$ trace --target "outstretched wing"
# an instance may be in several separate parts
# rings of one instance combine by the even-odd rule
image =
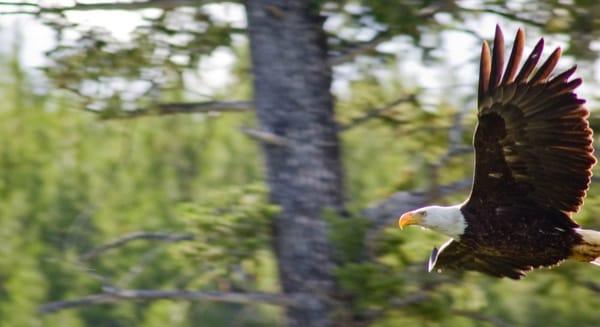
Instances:
[[[588,111],[583,105],[585,101],[577,97],[573,90],[581,84],[581,79],[568,80],[575,70],[575,67],[555,76],[550,77],[560,57],[560,48],[556,49],[539,68],[535,70],[543,49],[543,38],[539,41],[519,71],[518,67],[524,49],[524,34],[522,30],[518,30],[508,63],[504,71],[504,42],[501,30],[497,26],[492,57],[486,42],[482,47],[478,99],[478,125],[474,138],[475,156],[475,172],[473,188],[467,206],[478,202],[495,201],[500,197],[511,198],[526,198],[540,205],[556,209],[568,214],[576,212],[582,203],[591,178],[591,169],[595,162],[592,145],[592,132],[587,121]]]
[[[535,268],[543,266],[551,266],[560,262],[556,260],[548,261],[544,257],[540,258],[529,258],[527,260],[514,256],[507,257],[497,253],[482,252],[474,248],[460,242],[451,239],[438,250],[434,248],[429,260],[429,264],[428,268],[429,272],[436,270],[440,271],[448,269],[453,270],[471,270],[480,272],[497,277],[507,277],[513,279],[520,279],[524,277],[527,272]]]

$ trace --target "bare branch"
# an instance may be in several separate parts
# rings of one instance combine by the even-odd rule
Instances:
[[[382,107],[377,108],[367,111],[364,115],[354,119],[347,124],[340,127],[340,131],[345,131],[351,129],[364,123],[374,118],[380,117],[382,115],[390,111],[400,104],[408,102],[416,102],[416,94],[410,94],[399,98],[387,104]]]
[[[242,128],[242,132],[246,134],[250,137],[266,144],[281,146],[289,146],[290,142],[285,138],[277,135],[270,132],[259,130],[246,128]]]
[[[466,310],[454,309],[450,312],[455,315],[461,316],[475,320],[489,323],[497,327],[509,327],[514,325],[507,322],[497,317],[493,316],[486,315],[479,312]]]
[[[402,298],[394,298],[390,300],[390,302],[393,308],[397,309],[425,302],[431,299],[430,295],[424,292],[415,292],[417,293],[410,294]]]
[[[161,115],[184,114],[198,113],[221,112],[244,112],[253,110],[253,104],[249,101],[209,101],[207,102],[199,102],[163,103],[157,104],[154,108],[133,110],[131,111],[122,111],[118,114],[107,118],[111,119],[128,118],[133,118],[150,115]],[[101,114],[102,111],[87,110],[89,111]]]
[[[476,8],[460,7],[460,10],[465,12],[476,13],[474,14],[489,13],[494,14],[508,19],[514,21],[523,23],[540,28],[545,28],[545,23],[521,16],[517,14],[503,11],[491,8]]]
[[[171,9],[183,6],[193,6],[195,7],[212,3],[226,2],[223,0],[149,0],[147,1],[116,2],[82,3],[76,2],[76,4],[69,6],[43,6],[34,2],[22,2],[0,1],[0,6],[10,6],[31,8],[31,10],[21,10],[19,13],[38,15],[46,13],[60,13],[70,11],[112,10],[138,10],[150,8],[165,9]],[[234,0],[227,0],[227,2],[238,2]]]
[[[165,242],[191,241],[195,237],[191,234],[174,234],[159,232],[133,232],[91,250],[80,256],[80,260],[85,261],[91,260],[97,257],[103,253],[109,250],[121,247],[134,240],[149,240]]]
[[[104,287],[103,293],[85,296],[77,299],[71,300],[51,302],[43,305],[38,308],[38,312],[45,314],[53,313],[62,310],[95,305],[117,303],[115,302],[137,300],[143,301],[169,299],[174,300],[197,301],[209,301],[233,303],[250,304],[261,303],[282,306],[292,306],[297,304],[297,301],[286,295],[267,293],[247,293],[204,291],[170,290],[141,290],[121,289],[109,287]]]
[[[589,281],[582,281],[581,284],[590,290],[597,293],[600,293],[600,283],[597,283]]]
[[[51,302],[43,305],[38,308],[38,312],[42,314],[54,313],[61,310],[74,308],[93,305],[103,304],[116,302],[116,299],[108,295],[104,294],[95,294],[87,296],[74,300],[61,301]]]
[[[366,42],[360,43],[353,47],[338,55],[333,56],[329,58],[328,62],[330,66],[334,66],[349,62],[353,60],[358,56],[364,54],[375,51],[376,48],[382,43],[391,39],[390,35],[383,33],[378,35],[371,40]]]
[[[19,1],[20,2],[10,1],[0,1],[0,6],[10,6],[29,7],[38,7],[38,4],[37,4],[33,2]]]

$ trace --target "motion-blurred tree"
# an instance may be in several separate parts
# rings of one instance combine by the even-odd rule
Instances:
[[[44,70],[56,86],[75,93],[82,108],[107,119],[180,113],[218,113],[255,111],[259,127],[242,129],[244,133],[262,143],[270,201],[279,206],[279,211],[262,202],[250,207],[241,194],[229,194],[234,208],[241,208],[241,216],[224,207],[212,212],[206,204],[184,210],[196,224],[189,228],[207,230],[207,216],[225,214],[214,233],[223,237],[213,240],[224,256],[229,255],[236,237],[257,237],[257,242],[248,241],[233,258],[257,257],[271,239],[276,256],[282,295],[245,292],[201,293],[187,294],[188,299],[197,298],[228,302],[262,302],[287,306],[288,324],[295,326],[361,325],[389,318],[400,308],[410,307],[434,321],[449,314],[499,324],[505,323],[469,310],[442,309],[453,291],[430,293],[440,285],[456,282],[461,277],[420,276],[421,268],[414,265],[415,259],[399,248],[402,239],[393,233],[384,233],[377,243],[372,241],[397,213],[466,186],[465,181],[439,186],[452,181],[437,175],[440,169],[467,174],[455,161],[458,155],[468,153],[469,133],[461,128],[471,122],[449,105],[440,105],[436,113],[421,109],[427,106],[421,95],[424,85],[413,85],[414,93],[393,94],[407,85],[388,86],[387,91],[374,71],[389,67],[391,54],[381,45],[401,37],[421,52],[424,61],[433,61],[441,56],[435,53],[444,31],[454,30],[481,38],[479,29],[462,24],[483,14],[515,21],[544,32],[566,36],[569,43],[565,53],[589,60],[596,59],[593,41],[600,36],[600,6],[594,1],[474,1],[433,0],[405,1],[249,0],[244,2],[205,0],[147,0],[131,2],[77,2],[67,7],[33,2],[12,6],[13,13],[33,14],[56,30],[57,47],[48,53],[52,63]],[[392,128],[372,133],[411,133],[411,137],[437,144],[448,143],[417,157],[428,168],[415,172],[427,175],[429,192],[400,192],[382,205],[364,210],[360,207],[374,197],[356,191],[364,182],[350,175],[344,182],[339,134],[375,119]],[[207,57],[225,47],[237,57],[238,92],[253,81],[249,99],[231,99],[235,94],[198,94],[198,88],[204,89],[193,72],[201,74]],[[79,26],[69,21],[69,11],[118,10],[144,11],[144,19],[128,41],[118,40],[104,28]],[[109,302],[120,299],[186,298],[186,294],[134,293],[106,286],[97,300],[52,303],[42,309],[50,312],[70,306]],[[332,93],[332,68],[350,66],[358,76],[351,87],[364,93],[351,95],[336,120]],[[197,258],[220,262],[229,276],[235,273],[228,260],[209,255],[212,249],[191,249]],[[224,3],[233,7],[246,13],[246,19],[236,21],[216,12]],[[402,190],[418,187],[411,178],[398,179],[395,187]],[[404,145],[401,150],[418,154],[424,141]],[[140,238],[174,240],[170,235],[130,235],[130,239]],[[269,216],[277,213],[273,231],[257,215]],[[252,236],[245,219],[256,219],[257,236]],[[350,159],[347,164],[349,171],[358,171],[361,167]],[[177,235],[181,238],[211,241],[199,236]],[[405,286],[406,273],[417,282]],[[262,194],[254,189],[247,194],[260,198]],[[369,137],[360,132],[351,138]],[[356,215],[367,215],[369,223]],[[194,148],[184,152],[193,157]],[[403,273],[389,274],[393,268]],[[405,168],[407,176],[414,172]],[[390,177],[382,173],[380,180]]]

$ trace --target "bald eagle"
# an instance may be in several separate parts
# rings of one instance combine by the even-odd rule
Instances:
[[[399,226],[419,225],[453,237],[439,249],[434,248],[429,260],[429,270],[475,270],[492,276],[519,279],[534,268],[555,266],[567,259],[600,264],[600,232],[581,228],[571,217],[581,206],[591,179],[591,169],[596,161],[593,155],[592,133],[587,120],[589,114],[582,100],[572,91],[582,83],[580,78],[569,80],[576,67],[571,68],[559,74],[551,75],[562,53],[558,47],[539,68],[535,69],[543,49],[544,41],[540,40],[519,70],[524,47],[524,32],[518,30],[508,62],[504,70],[504,41],[502,32],[497,25],[492,56],[487,43],[483,43],[481,54],[477,112],[478,122],[474,137],[475,159],[474,180],[470,196],[464,203],[450,207],[434,206],[425,207],[403,214],[399,220]]]

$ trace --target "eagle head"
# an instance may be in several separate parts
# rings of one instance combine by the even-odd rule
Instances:
[[[453,206],[428,206],[405,213],[399,218],[398,223],[401,229],[409,225],[416,225],[430,229],[454,238],[459,238],[465,231],[467,224],[465,219],[460,209],[460,205]]]

